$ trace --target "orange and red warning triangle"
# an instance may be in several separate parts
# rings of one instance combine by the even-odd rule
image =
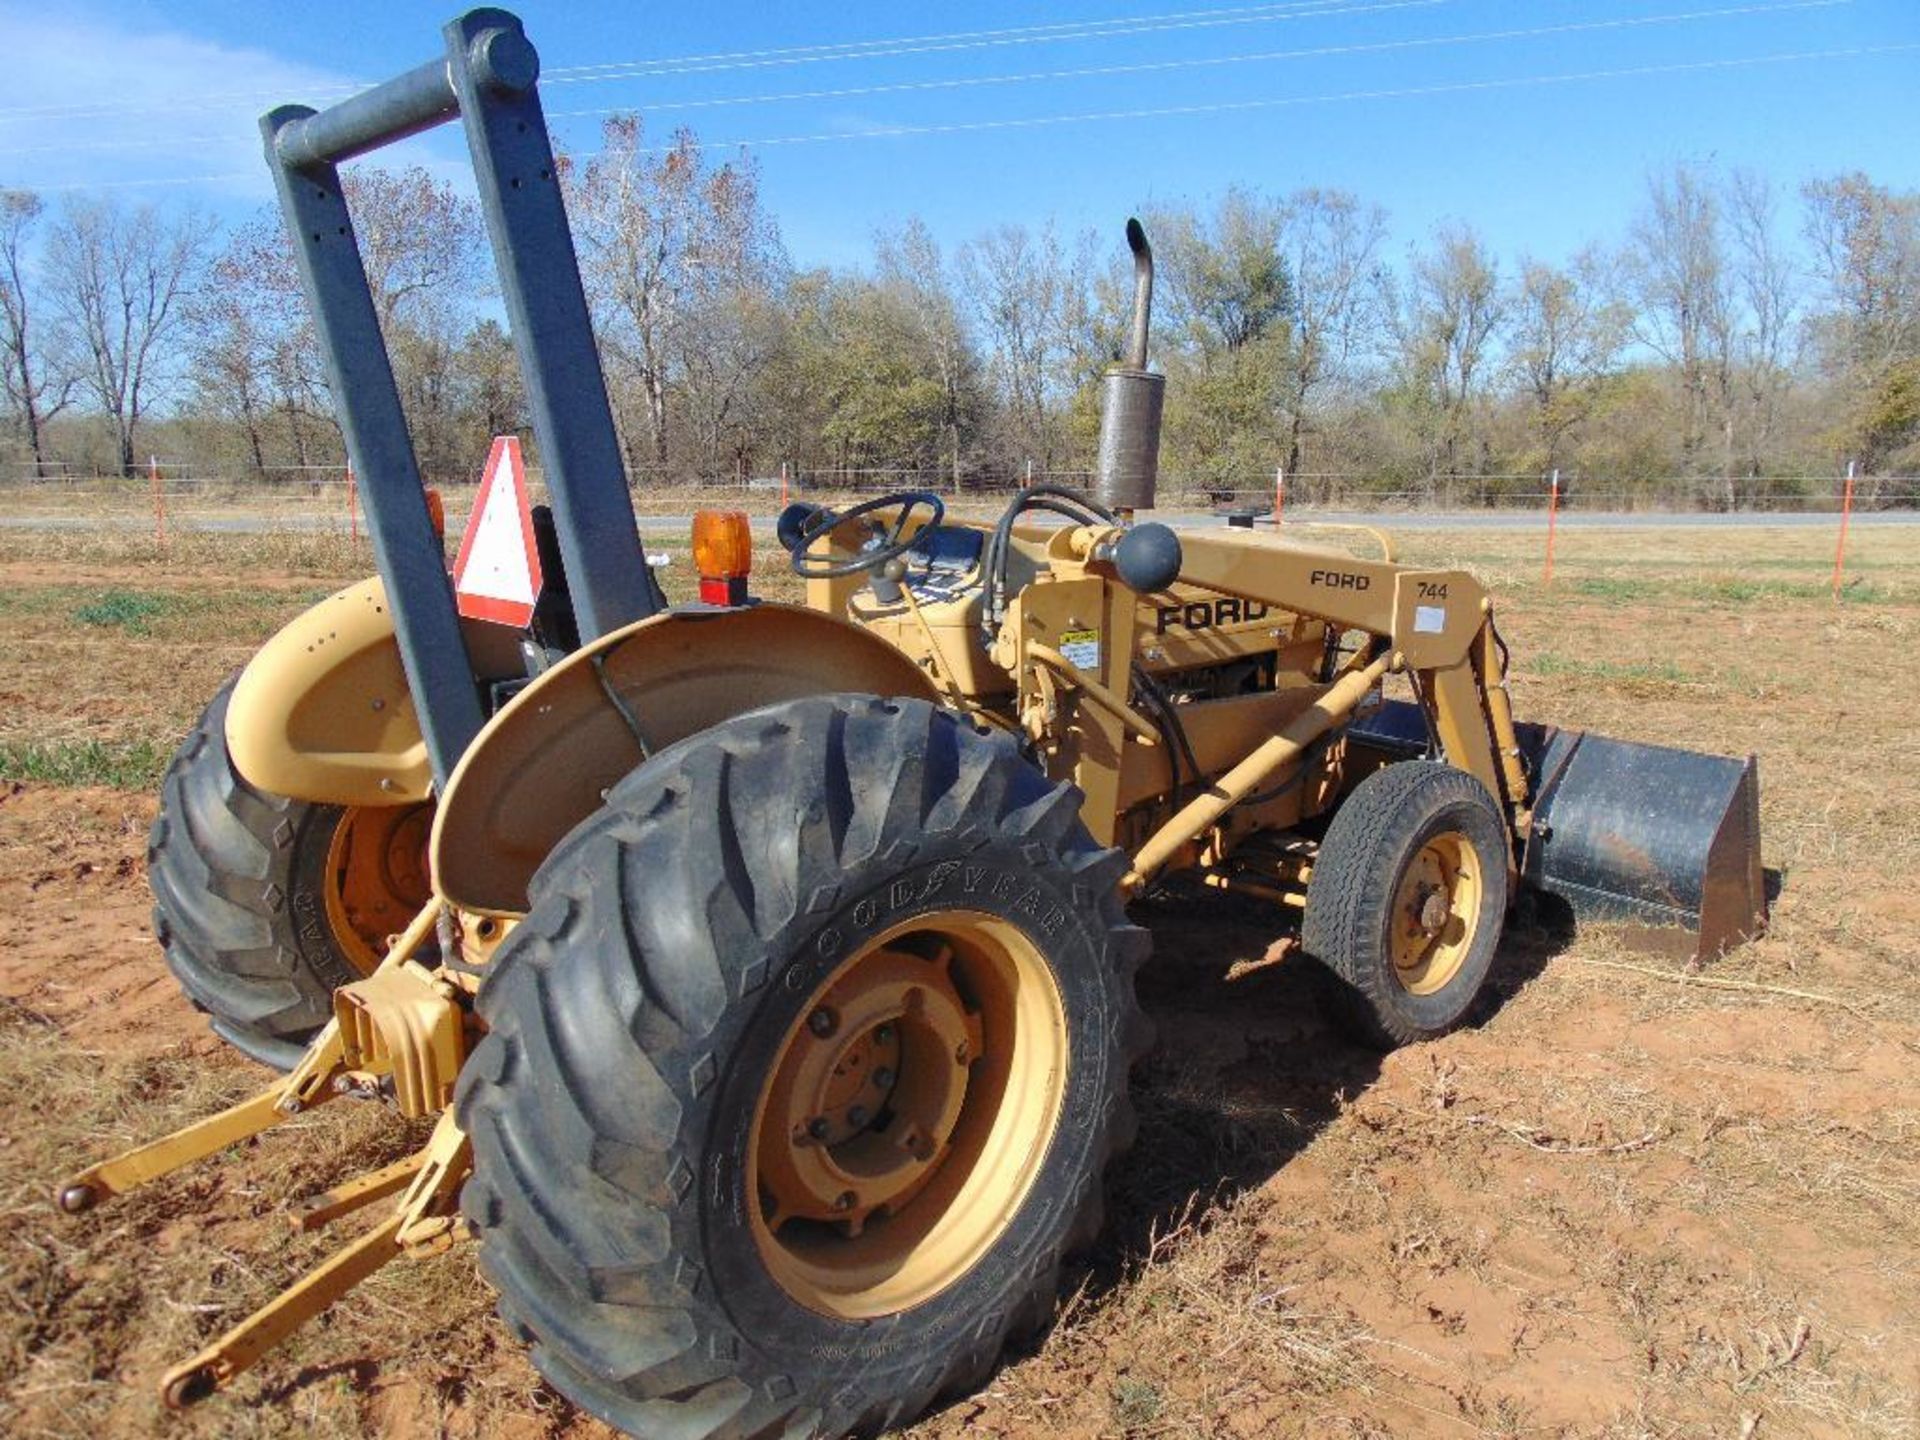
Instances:
[[[452,572],[459,611],[464,616],[521,628],[530,625],[543,582],[519,439],[513,436],[495,437],[481,484]]]

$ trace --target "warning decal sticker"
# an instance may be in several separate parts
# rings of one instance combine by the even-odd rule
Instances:
[[[1098,630],[1074,630],[1063,632],[1059,649],[1064,658],[1078,670],[1091,673],[1100,670],[1100,636]]]

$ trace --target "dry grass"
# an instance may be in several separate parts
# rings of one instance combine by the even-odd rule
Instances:
[[[241,1060],[183,1045],[136,1057],[83,1047],[31,1012],[9,1002],[0,1012],[0,1090],[33,1097],[40,1124],[9,1136],[0,1268],[5,1283],[6,1319],[0,1330],[0,1427],[12,1435],[82,1436],[156,1432],[164,1426],[153,1378],[322,1258],[341,1236],[293,1237],[277,1212],[286,1198],[314,1192],[344,1173],[398,1159],[426,1138],[371,1107],[349,1106],[316,1115],[86,1218],[47,1225],[48,1178],[238,1100],[261,1083],[260,1071]],[[450,1416],[469,1391],[482,1396],[509,1384],[513,1395],[498,1416],[523,1408],[533,1378],[500,1332],[468,1254],[396,1266],[370,1282],[235,1389],[236,1402],[164,1424],[174,1434],[353,1436],[368,1433],[368,1376],[379,1366],[436,1370],[434,1408]]]
[[[1785,873],[1772,935],[1708,967],[1703,985],[1596,932],[1514,929],[1478,1026],[1381,1061],[1341,1045],[1320,1023],[1300,971],[1255,965],[1272,928],[1253,906],[1162,902],[1146,910],[1158,947],[1142,987],[1163,1039],[1137,1080],[1141,1139],[1114,1174],[1106,1239],[1066,1278],[1059,1321],[1038,1349],[921,1427],[925,1435],[1914,1435],[1920,1432],[1920,1004],[1912,963],[1920,948],[1920,751],[1909,700],[1920,677],[1920,548],[1913,530],[1856,530],[1845,599],[1827,596],[1832,536],[1802,531],[1563,531],[1555,588],[1541,586],[1537,536],[1408,532],[1408,559],[1472,565],[1496,589],[1523,716],[1761,758],[1766,861]],[[0,1253],[0,1429],[48,1435],[158,1432],[151,1380],[238,1308],[258,1302],[323,1248],[279,1227],[274,1207],[348,1164],[383,1160],[414,1138],[373,1110],[344,1106],[85,1221],[60,1221],[42,1197],[63,1168],[222,1103],[254,1076],[205,1037],[168,989],[141,923],[143,795],[32,788],[0,803],[0,896],[15,918],[16,954],[0,959],[0,1135],[9,1165]],[[133,536],[0,534],[0,607],[15,641],[0,677],[0,741],[169,745],[219,678],[308,597],[353,577],[366,562],[320,537],[180,537],[164,557]],[[467,1259],[457,1256],[386,1274],[181,1430],[225,1434],[604,1434],[544,1391],[493,1321]],[[763,556],[761,589],[791,594]]]

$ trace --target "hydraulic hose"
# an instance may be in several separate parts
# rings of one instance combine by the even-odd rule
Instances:
[[[982,626],[990,642],[1005,609],[1005,574],[1013,526],[1020,515],[1033,510],[1045,510],[1085,524],[1116,523],[1114,513],[1084,495],[1065,487],[1040,484],[1020,492],[1003,513],[989,539],[983,565],[987,594],[982,616]]]

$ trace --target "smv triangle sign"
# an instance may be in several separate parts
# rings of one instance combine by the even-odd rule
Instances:
[[[530,625],[543,581],[526,485],[520,442],[516,436],[495,437],[477,498],[454,565],[453,576],[460,615],[524,629]]]

